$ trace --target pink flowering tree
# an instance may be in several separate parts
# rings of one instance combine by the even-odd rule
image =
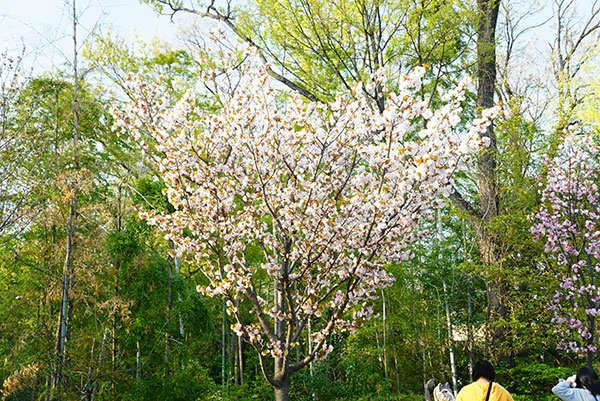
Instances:
[[[534,223],[531,229],[535,239],[545,243],[545,251],[558,267],[557,278],[560,282],[560,287],[555,293],[549,305],[552,312],[555,331],[559,338],[558,347],[586,358],[587,365],[590,366],[598,349],[598,335],[600,327],[597,327],[596,316],[600,314],[600,202],[598,188],[599,177],[598,148],[587,136],[567,137],[556,157],[546,163],[548,169],[547,182],[542,190],[542,205],[539,211],[534,217]]]
[[[329,104],[305,102],[297,93],[286,93],[270,85],[266,68],[250,64],[243,72],[229,71],[236,81],[234,91],[220,91],[221,110],[211,112],[201,108],[193,92],[188,92],[174,104],[162,94],[157,84],[131,78],[128,86],[133,99],[123,109],[114,111],[117,127],[138,141],[152,159],[166,185],[166,195],[176,211],[162,214],[141,210],[140,216],[166,233],[166,237],[175,243],[178,255],[201,269],[206,281],[197,290],[209,296],[224,297],[234,322],[231,328],[257,351],[264,377],[274,388],[277,400],[288,400],[290,376],[316,359],[325,357],[332,349],[327,339],[334,333],[354,331],[373,314],[372,303],[380,290],[393,284],[395,278],[385,271],[385,265],[409,257],[408,246],[422,235],[415,230],[422,218],[431,217],[431,208],[441,204],[440,196],[450,194],[453,174],[459,164],[484,145],[481,136],[498,108],[488,110],[463,133],[457,132],[467,79],[443,98],[446,103],[435,112],[412,94],[420,89],[423,67],[397,79],[395,92],[385,89],[383,74],[375,80],[386,93],[387,106],[381,114],[361,94],[374,89],[357,87]],[[260,282],[272,282],[274,291],[268,292]],[[307,325],[313,328],[307,337]]]

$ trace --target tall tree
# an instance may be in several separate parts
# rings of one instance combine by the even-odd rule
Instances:
[[[360,85],[353,87],[353,93],[330,104],[303,103],[297,93],[286,97],[268,84],[266,69],[235,65],[229,74],[240,77],[236,93],[226,101],[218,115],[199,109],[190,91],[171,109],[160,96],[157,86],[133,79],[130,90],[137,95],[124,112],[116,112],[119,127],[138,138],[145,132],[156,144],[146,148],[150,156],[156,148],[155,162],[167,186],[168,197],[176,212],[160,214],[145,211],[140,215],[166,232],[179,252],[201,268],[208,282],[198,289],[210,296],[223,296],[235,320],[234,331],[247,339],[259,355],[263,375],[274,388],[277,400],[289,400],[290,375],[332,350],[327,340],[335,332],[352,331],[373,312],[370,303],[380,289],[389,286],[394,279],[382,267],[391,260],[406,257],[406,247],[420,235],[414,229],[421,219],[429,214],[435,198],[447,190],[459,160],[486,142],[479,134],[485,131],[498,108],[486,110],[464,137],[452,131],[460,121],[460,103],[464,98],[466,80],[445,97],[447,104],[434,113],[413,94],[420,88],[424,67],[398,79],[399,92],[386,92],[389,103],[382,114],[372,109],[360,93]],[[312,334],[314,349],[294,362],[294,353],[309,318],[321,323]],[[257,278],[265,274],[274,280],[274,305],[268,308],[264,295],[257,291]],[[236,303],[245,299],[255,318],[244,319]],[[260,259],[254,262],[246,258],[252,249],[261,249]],[[418,130],[409,122],[426,117],[427,126]],[[385,90],[385,78],[379,77],[378,84]],[[283,100],[282,110],[276,105]]]
[[[236,17],[236,9],[230,0],[222,7],[217,7],[213,1],[204,9],[184,6],[184,3],[167,0],[146,0],[161,10],[172,14],[181,11],[220,21],[241,39],[258,47],[259,55],[264,63],[271,63],[268,70],[271,76],[310,99],[329,99],[339,88],[348,88],[354,81],[363,81],[365,93],[381,111],[385,108],[385,99],[377,85],[370,81],[370,74],[380,67],[392,70],[416,64],[432,64],[431,88],[443,87],[453,75],[449,71],[452,65],[455,73],[468,65],[468,43],[472,38],[464,33],[473,30],[460,28],[475,20],[477,93],[476,106],[479,111],[493,106],[496,87],[496,29],[500,6],[500,0],[478,0],[474,12],[461,2],[439,2],[435,1],[410,3],[378,2],[337,3],[333,4],[304,0],[299,9],[290,3],[257,1],[258,14],[249,22]],[[475,231],[482,262],[489,272],[501,268],[501,244],[492,224],[499,214],[499,201],[497,167],[498,146],[493,124],[481,136],[491,144],[477,159],[477,203],[471,203],[456,188],[450,197],[467,216]],[[498,323],[506,319],[508,312],[506,301],[507,284],[493,275],[484,274],[487,280],[490,345],[502,360],[511,359],[504,349],[510,348],[510,339],[506,330]],[[435,100],[434,89],[428,98],[430,102]]]
[[[499,215],[499,200],[497,174],[497,140],[492,123],[482,134],[482,138],[486,138],[490,145],[479,155],[477,165],[477,190],[478,202],[477,206],[470,203],[457,191],[452,192],[451,197],[455,204],[465,212],[474,229],[482,262],[489,269],[498,269],[502,259],[498,235],[489,224]],[[478,19],[477,24],[477,66],[476,70],[477,84],[477,92],[476,105],[479,110],[493,106],[496,87],[496,28],[499,12],[500,0],[477,0]],[[504,328],[497,324],[507,317],[508,310],[505,304],[506,284],[491,274],[487,277],[488,309],[488,318],[491,325],[490,345],[493,350],[499,351],[499,359],[511,361],[511,357],[504,351],[510,340]]]
[[[66,346],[71,334],[72,303],[70,299],[73,286],[72,280],[73,272],[73,264],[75,245],[76,220],[78,215],[79,179],[79,157],[78,153],[79,131],[79,113],[78,94],[79,86],[78,67],[77,26],[78,22],[76,0],[72,1],[72,24],[73,58],[72,62],[73,70],[73,126],[72,149],[72,186],[68,188],[69,210],[66,228],[66,242],[65,259],[63,269],[63,280],[62,297],[57,328],[57,341],[56,350],[57,356],[52,388],[59,391],[63,380],[63,370],[67,363],[67,353]]]

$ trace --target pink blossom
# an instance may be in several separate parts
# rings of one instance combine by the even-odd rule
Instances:
[[[545,250],[562,272],[556,277],[560,282],[560,291],[556,292],[548,307],[554,314],[555,331],[559,337],[570,341],[559,341],[558,346],[563,349],[581,355],[597,350],[598,336],[587,328],[596,326],[595,319],[600,312],[600,287],[596,284],[600,278],[599,271],[600,241],[596,240],[600,234],[600,206],[597,189],[598,171],[597,147],[593,145],[591,137],[585,136],[567,137],[555,158],[544,162],[548,169],[546,184],[541,186],[542,206],[532,219],[533,224],[530,230],[535,241],[545,241]]]

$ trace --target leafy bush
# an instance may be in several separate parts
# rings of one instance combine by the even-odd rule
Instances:
[[[247,381],[241,386],[237,386],[233,385],[228,387],[221,395],[223,400],[248,401],[272,401],[274,396],[274,389],[260,376],[255,379],[256,380]],[[296,399],[293,393],[291,395],[292,399]]]
[[[201,401],[213,399],[217,391],[217,387],[214,382],[210,377],[206,369],[195,363],[185,367],[185,370],[176,369],[176,371],[169,375],[161,374],[142,381],[139,385],[133,386],[129,394],[124,396],[123,399],[138,400],[186,401]]]
[[[514,394],[515,401],[544,400],[556,399],[552,396],[551,389],[557,382],[559,378],[565,378],[575,373],[577,368],[573,367],[557,366],[527,358],[517,358],[515,367],[511,368],[507,368],[502,366],[498,366],[498,374],[502,379],[501,384],[506,388],[511,390]]]

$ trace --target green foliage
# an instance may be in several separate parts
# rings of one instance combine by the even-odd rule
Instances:
[[[593,79],[589,86],[589,90],[591,93],[587,100],[578,111],[577,115],[583,122],[586,129],[591,129],[596,135],[600,134],[600,79]],[[590,63],[586,69],[595,70],[596,66],[592,65],[596,63]],[[596,76],[595,72],[592,72],[591,76],[594,77]]]
[[[228,386],[225,390],[220,392],[220,396],[225,400],[254,401],[272,401],[273,397],[273,388],[266,382],[262,376],[259,376],[245,382],[244,385],[238,386]]]
[[[276,68],[291,76],[295,83],[321,99],[330,99],[342,89],[349,89],[356,81],[371,82],[370,76],[380,67],[384,67],[389,71],[405,71],[419,65],[428,65],[432,67],[427,92],[447,85],[453,74],[442,67],[449,64],[460,65],[466,60],[465,46],[470,41],[467,22],[475,16],[462,1],[382,1],[362,2],[338,1],[334,3],[320,0],[283,1],[259,0],[240,9],[239,27],[244,35],[253,39]]]
[[[126,88],[126,77],[129,73],[134,76],[143,77],[149,81],[159,81],[163,89],[176,98],[188,89],[193,87],[199,76],[193,58],[186,51],[179,49],[174,49],[172,45],[163,41],[156,39],[150,43],[139,42],[132,46],[127,44],[124,38],[108,32],[101,36],[96,36],[93,41],[88,41],[82,51],[82,55],[88,63],[102,72],[103,77],[109,78],[120,90],[125,97],[129,94]]]
[[[171,374],[166,374],[162,373],[143,380],[137,385],[131,386],[129,391],[124,394],[121,399],[126,400],[154,400],[177,401],[203,401],[212,399],[217,400],[217,387],[206,369],[193,360],[190,364],[181,369],[178,369]]]
[[[138,179],[136,183],[136,190],[133,195],[133,201],[134,203],[143,207],[158,211],[168,211],[172,210],[172,206],[168,202],[166,194],[163,192],[166,187],[164,183],[157,178],[145,176]]]
[[[575,373],[576,368],[567,366],[556,366],[555,364],[545,362],[537,358],[529,357],[516,358],[516,366],[511,369],[501,364],[497,367],[497,374],[504,387],[510,389],[515,395],[515,400],[546,400],[555,399],[551,392],[551,388],[557,383],[559,378],[563,379],[570,376]],[[554,358],[550,355],[545,353],[545,357],[550,361]]]
[[[138,255],[141,250],[139,239],[139,232],[135,229],[140,226],[139,221],[133,218],[133,215],[127,223],[126,228],[121,231],[115,231],[108,234],[106,241],[106,248],[108,255],[114,258],[119,258],[122,262],[126,264],[130,263],[135,256]]]
[[[379,394],[389,394],[391,385],[388,380],[382,379],[382,368],[379,362],[374,356],[364,352],[357,352],[345,349],[341,351],[335,351],[325,360],[314,364],[312,376],[308,369],[303,370],[294,375],[292,379],[291,390],[295,399],[308,401],[314,399],[332,400],[355,399],[375,397]],[[346,343],[336,345],[341,350]]]

